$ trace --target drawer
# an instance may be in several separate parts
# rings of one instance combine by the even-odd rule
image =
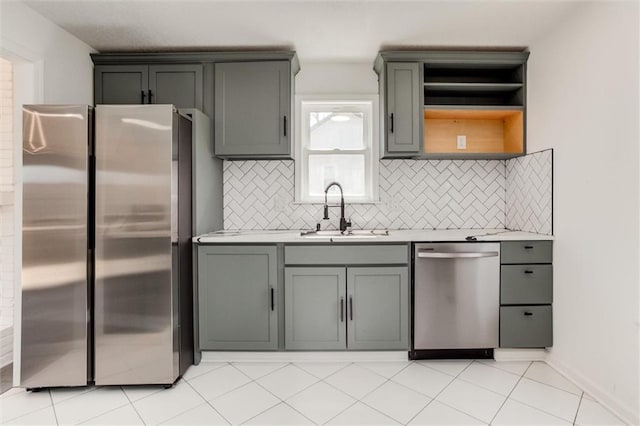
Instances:
[[[409,264],[409,250],[408,245],[317,245],[311,246],[287,245],[284,250],[285,264],[290,265],[351,265],[366,264],[370,265],[385,264]]]
[[[553,278],[552,265],[501,265],[501,273],[500,304],[551,304],[553,299]]]
[[[552,346],[552,309],[550,305],[542,306],[504,306],[500,308],[500,347],[507,348],[539,348]]]
[[[503,241],[501,244],[501,264],[507,264],[543,263],[552,263],[552,241]]]

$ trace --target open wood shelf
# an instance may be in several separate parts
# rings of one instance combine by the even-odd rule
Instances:
[[[434,154],[519,154],[524,153],[524,131],[523,111],[519,109],[484,109],[480,110],[468,109],[429,109],[424,110],[424,151],[425,155]],[[467,149],[457,149],[457,138],[460,134],[466,136]]]

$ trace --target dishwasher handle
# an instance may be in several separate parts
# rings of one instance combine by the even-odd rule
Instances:
[[[473,252],[444,252],[422,251],[418,251],[417,255],[419,259],[420,258],[436,258],[445,259],[468,258],[476,258],[495,257],[499,256],[499,252],[495,251]]]

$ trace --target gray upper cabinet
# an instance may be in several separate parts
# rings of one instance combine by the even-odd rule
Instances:
[[[291,158],[291,115],[292,77],[290,61],[265,61],[255,62],[221,63],[215,65],[215,155],[225,158]]]
[[[199,344],[201,350],[276,350],[278,346],[278,303],[277,250],[276,246],[198,246]]]
[[[151,96],[149,102],[156,104],[172,104],[179,108],[194,108],[202,110],[203,100],[203,67],[199,64],[172,64],[168,65],[153,65],[149,66],[149,88]]]
[[[348,325],[347,332],[349,349],[363,350],[372,349],[380,350],[391,349],[406,350],[409,345],[409,328],[408,324],[409,316],[408,275],[406,267],[348,267],[347,272],[347,299]]]
[[[110,65],[106,66],[96,66],[94,70],[94,100],[95,104],[139,104],[147,103],[148,89],[148,66],[144,65]]]
[[[301,349],[310,350],[344,350],[346,346],[346,329],[345,325],[346,317],[346,277],[344,268],[328,267],[295,267],[285,269],[285,348],[291,350]]]
[[[419,155],[421,146],[420,139],[421,135],[420,110],[421,112],[420,89],[420,67],[418,63],[389,63],[386,67],[386,112],[384,120],[386,138],[385,157]]]
[[[162,65],[100,65],[95,67],[94,72],[95,76],[94,95],[95,104],[172,104],[179,108],[190,108],[203,109],[203,66],[199,64],[164,64]]]
[[[374,69],[379,77],[380,108],[382,112],[381,131],[384,158],[453,159],[499,159],[515,157],[526,153],[526,64],[530,53],[522,50],[505,51],[475,50],[425,50],[421,51],[384,51],[379,53],[374,64]]]

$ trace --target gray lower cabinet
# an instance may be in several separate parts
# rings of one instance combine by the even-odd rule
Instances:
[[[190,108],[203,109],[203,66],[199,64],[160,64],[156,65],[97,65],[94,69],[94,104],[172,104],[179,108]]]
[[[408,267],[364,267],[285,267],[285,348],[295,350],[373,350],[408,349],[409,323]]]
[[[199,344],[201,350],[276,350],[278,346],[278,307],[277,246],[198,246]]]
[[[347,295],[348,299],[347,344],[348,349],[362,350],[373,349],[381,350],[388,349],[408,349],[408,322],[409,314],[408,305],[409,301],[408,290],[408,271],[406,267],[348,267],[347,272]]]
[[[328,350],[342,350],[346,348],[346,330],[345,319],[346,277],[345,268],[327,267],[301,267],[297,268],[285,268],[285,349]]]
[[[385,152],[384,157],[403,157],[420,154],[421,144],[421,115],[422,108],[420,95],[421,89],[420,64],[416,63],[387,63],[386,68],[386,104],[382,107],[387,109],[383,118],[386,137]]]
[[[500,309],[500,346],[510,348],[539,348],[552,346],[553,341],[552,334],[552,312],[551,305],[541,305],[539,306],[502,306]]]
[[[553,278],[552,257],[552,241],[510,241],[501,243],[500,327],[500,347],[507,348],[534,348],[549,347],[553,345],[552,326]]]
[[[292,88],[291,64],[287,61],[266,61],[262,62],[215,63],[215,155],[225,158],[291,158],[291,116],[290,112]]]

